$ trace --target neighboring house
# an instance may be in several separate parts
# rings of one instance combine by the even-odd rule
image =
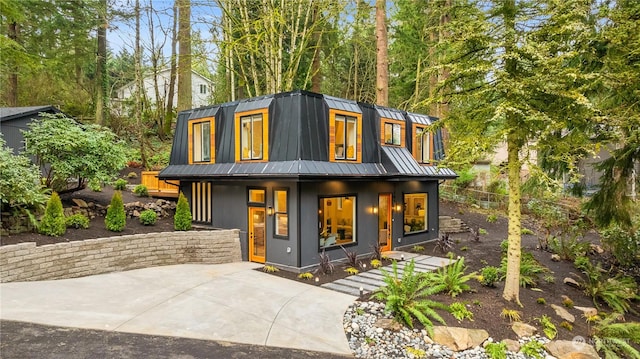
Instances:
[[[197,72],[192,70],[192,107],[201,107],[209,104],[212,96],[213,86],[213,82]],[[135,81],[130,83],[117,89],[112,100],[112,110],[117,115],[125,115],[127,107],[125,103],[133,98],[136,88]],[[157,79],[158,93],[161,98],[163,106],[166,106],[170,85],[170,69],[165,69],[157,72]],[[156,93],[156,87],[153,75],[151,74],[143,77],[143,83],[144,93],[147,99],[153,104],[157,104]],[[176,78],[174,89],[173,108],[177,108],[177,99],[178,87]]]
[[[179,112],[169,166],[160,172],[159,179],[180,180],[180,189],[189,200],[194,221],[216,227],[240,229],[247,260],[303,271],[316,266],[323,250],[334,260],[346,257],[340,246],[362,255],[371,252],[376,242],[386,251],[438,238],[439,196],[439,180],[456,178],[452,170],[435,166],[434,162],[443,158],[442,136],[439,130],[432,133],[426,131],[435,119],[428,116],[302,91],[294,91]]]
[[[22,132],[29,130],[28,125],[33,121],[41,119],[41,113],[56,114],[62,112],[53,106],[32,106],[30,107],[18,107],[0,108],[0,129],[7,146],[13,149],[14,154],[19,154],[25,151],[25,141]]]

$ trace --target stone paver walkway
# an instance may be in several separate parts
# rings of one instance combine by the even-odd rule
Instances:
[[[380,269],[374,269],[331,282],[323,284],[321,287],[356,296],[369,294],[384,285],[383,278],[383,274]],[[398,251],[393,251],[389,252],[385,252],[385,256],[396,260],[399,272],[413,259],[415,263],[415,271],[420,272],[427,272],[436,270],[449,264],[450,260],[445,258]],[[388,272],[392,272],[392,265],[386,265],[383,269]]]

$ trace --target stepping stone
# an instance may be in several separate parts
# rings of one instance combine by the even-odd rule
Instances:
[[[383,280],[384,276],[381,274],[371,273],[371,271],[367,272],[364,272],[357,275],[360,277],[369,278],[374,280],[378,280],[382,283],[384,283]]]
[[[321,287],[332,290],[351,295],[358,297],[360,294],[359,289],[354,287],[337,284],[333,282],[322,284]]]
[[[368,291],[372,291],[376,290],[379,286],[372,285],[350,280],[345,278],[346,279],[340,279],[333,282],[333,283],[341,285],[353,287],[359,290],[359,288],[363,288],[363,290]]]
[[[358,275],[354,275],[356,276],[351,276],[347,278],[346,279],[366,284],[371,285],[378,287],[379,287],[385,284],[384,283],[381,279],[374,279],[365,277]]]
[[[442,267],[447,266],[450,262],[449,258],[431,257],[420,261],[423,264],[425,264],[438,267]]]

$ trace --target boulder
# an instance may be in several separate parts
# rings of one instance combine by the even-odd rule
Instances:
[[[574,306],[574,309],[578,310],[582,312],[585,318],[592,317],[596,316],[598,314],[598,310],[596,308],[592,307],[586,307]]]
[[[478,329],[470,329],[455,327],[436,326],[432,329],[434,330],[433,341],[438,344],[443,345],[455,351],[460,351],[479,346],[490,336],[486,330]]]
[[[398,331],[402,329],[403,325],[392,319],[386,318],[380,318],[375,322],[374,326],[380,328],[389,330],[394,331]]]
[[[79,207],[83,208],[87,208],[90,206],[84,200],[77,198],[73,198],[72,201]]]
[[[537,331],[537,328],[531,325],[525,323],[519,322],[514,322],[512,325],[512,329],[518,336],[519,337],[530,337],[534,335]]]
[[[552,341],[544,345],[545,348],[550,354],[559,359],[600,359],[599,355],[593,347],[582,340],[575,340],[571,341],[563,340],[555,340],[557,341]]]
[[[564,320],[570,323],[574,323],[575,321],[575,316],[570,313],[564,308],[555,304],[550,304],[551,308],[553,308],[556,314],[557,315]]]
[[[501,341],[506,344],[507,348],[508,351],[516,353],[520,351],[521,345],[517,340],[509,339],[505,339]]]

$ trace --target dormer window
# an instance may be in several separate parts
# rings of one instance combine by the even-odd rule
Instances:
[[[425,126],[414,126],[414,146],[413,150],[414,156],[417,161],[422,164],[430,164],[432,159],[432,149],[431,134]]]
[[[381,144],[385,145],[398,146],[405,147],[405,125],[404,121],[392,120],[393,119],[381,118]]]
[[[331,110],[330,113],[330,161],[346,161],[361,162],[361,131],[362,115],[355,113],[344,113]]]
[[[268,112],[266,108],[261,110],[236,114],[236,161],[268,161]]]
[[[189,153],[189,164],[210,163],[214,163],[214,122],[214,117],[191,120],[188,123]]]

